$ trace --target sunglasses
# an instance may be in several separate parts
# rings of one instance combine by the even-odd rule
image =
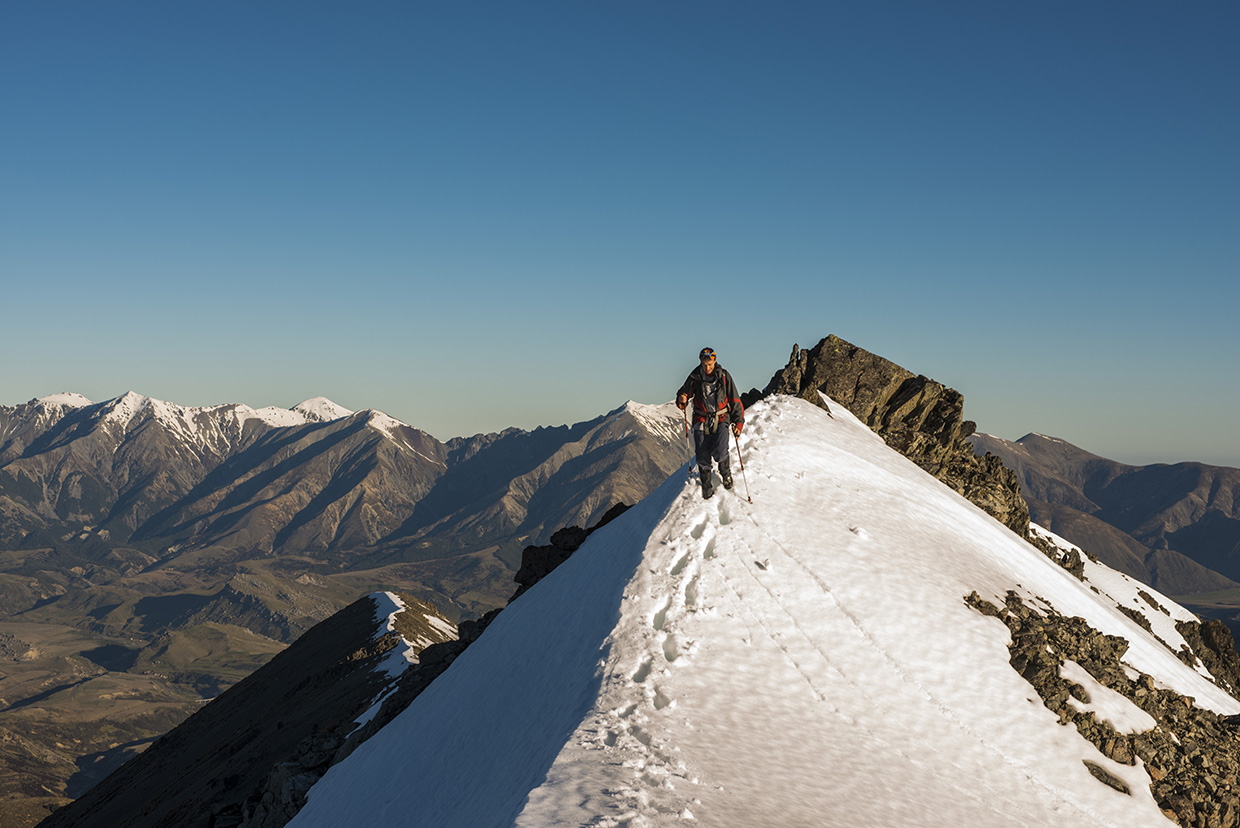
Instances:
[[[715,352],[711,349],[707,348],[701,351],[698,358],[702,361],[707,361],[715,358],[716,356]]]

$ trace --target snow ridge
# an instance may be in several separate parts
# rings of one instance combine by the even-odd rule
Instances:
[[[1240,713],[1240,704],[1185,664],[1116,605],[1130,602],[1129,585],[1089,569],[1109,591],[1101,595],[894,450],[839,405],[832,418],[804,400],[775,396],[754,407],[742,438],[753,505],[726,491],[703,502],[695,484],[677,473],[630,511],[593,534],[573,557],[515,602],[410,707],[321,779],[291,826],[436,825],[746,826],[820,825],[877,828],[895,825],[1165,827],[1143,767],[1114,763],[1049,711],[1009,663],[1007,626],[968,607],[962,599],[972,592],[998,600],[1009,591],[1130,641],[1124,664],[1220,713]],[[1097,695],[1098,712],[1127,728],[1148,725],[1117,701]],[[1092,777],[1084,760],[1125,781],[1133,795],[1122,794]]]
[[[399,635],[398,643],[374,669],[376,673],[384,675],[389,681],[386,687],[377,695],[368,708],[354,723],[360,726],[367,723],[377,714],[383,703],[396,689],[396,681],[410,666],[419,663],[417,652],[432,642],[423,639],[418,646]],[[397,615],[407,610],[407,605],[395,593],[385,591],[372,593],[369,598],[375,605],[375,615],[377,626],[373,639],[378,640],[389,634],[396,634],[395,620]]]

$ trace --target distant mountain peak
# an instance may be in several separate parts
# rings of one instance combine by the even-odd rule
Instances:
[[[73,408],[80,408],[95,404],[84,395],[73,392],[61,392],[39,398],[35,402],[47,405],[52,405]]]
[[[1065,445],[1073,445],[1065,440],[1041,433],[1032,432],[1020,438],[1017,442],[1022,442],[1031,438],[1036,439],[1045,440]]]
[[[104,403],[105,411],[100,421],[119,424],[123,428],[127,430],[135,420],[155,402],[161,402],[129,390],[122,395]]]
[[[306,400],[293,407],[292,411],[298,412],[304,415],[309,422],[328,422],[350,416],[355,412],[337,404],[325,397],[317,396]]]

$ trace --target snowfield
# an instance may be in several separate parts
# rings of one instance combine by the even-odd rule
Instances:
[[[1165,638],[1168,619],[1136,595],[1143,589],[1176,616],[1186,612],[1149,588],[1090,563],[1088,574],[1106,585],[1098,593],[895,451],[838,404],[829,415],[800,399],[777,397],[752,407],[741,443],[753,505],[732,454],[737,490],[702,501],[697,484],[679,471],[639,505],[593,535],[568,561],[508,608],[411,706],[315,785],[293,828],[420,826],[483,828],[506,826],[876,826],[1168,827],[1150,795],[1145,769],[1112,762],[1044,707],[1034,690],[1008,665],[1008,628],[965,605],[970,591],[999,604],[1008,589],[1133,643],[1123,661],[1214,711],[1240,714],[1240,705],[1117,609],[1117,602],[1145,612]],[[1130,731],[1152,725],[1131,702],[1089,689],[1097,714]],[[1091,776],[1086,759],[1127,782],[1134,795],[1120,793]],[[1063,673],[1077,680],[1085,670],[1070,662]]]

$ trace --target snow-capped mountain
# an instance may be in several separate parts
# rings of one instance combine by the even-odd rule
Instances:
[[[640,499],[687,455],[674,408],[630,404],[588,423],[525,432],[518,429],[444,442],[374,409],[353,412],[320,396],[288,409],[226,405],[188,408],[130,392],[99,404],[78,395],[59,394],[0,411],[0,542],[15,546],[49,543],[77,528],[113,542],[137,542],[182,554],[186,549],[239,548],[261,552],[359,555],[359,551],[382,544],[386,560],[412,544],[447,552],[470,545],[543,540],[559,524],[596,518],[619,498]]]
[[[415,825],[454,826],[658,825],[763,826],[1111,826],[1235,824],[1236,731],[1223,717],[1240,715],[1240,701],[1216,682],[1187,644],[1193,616],[1163,596],[1091,560],[1049,533],[1034,530],[1051,554],[1036,548],[892,449],[841,405],[831,415],[802,400],[776,396],[754,407],[741,443],[746,468],[735,489],[703,502],[695,483],[676,473],[641,503],[596,533],[568,560],[500,614],[483,635],[397,717],[315,784],[294,828]]]
[[[539,542],[566,523],[593,524],[618,501],[637,502],[687,458],[685,438],[674,427],[681,412],[631,403],[586,423],[455,439],[446,443],[377,410],[351,411],[319,398],[287,410],[231,405],[192,408],[130,393],[98,404],[76,395],[57,395],[0,411],[0,653],[21,659],[0,670],[0,795],[61,806],[139,749],[358,596],[376,590],[398,590],[434,603],[452,620],[480,615],[506,602],[524,545]]]

